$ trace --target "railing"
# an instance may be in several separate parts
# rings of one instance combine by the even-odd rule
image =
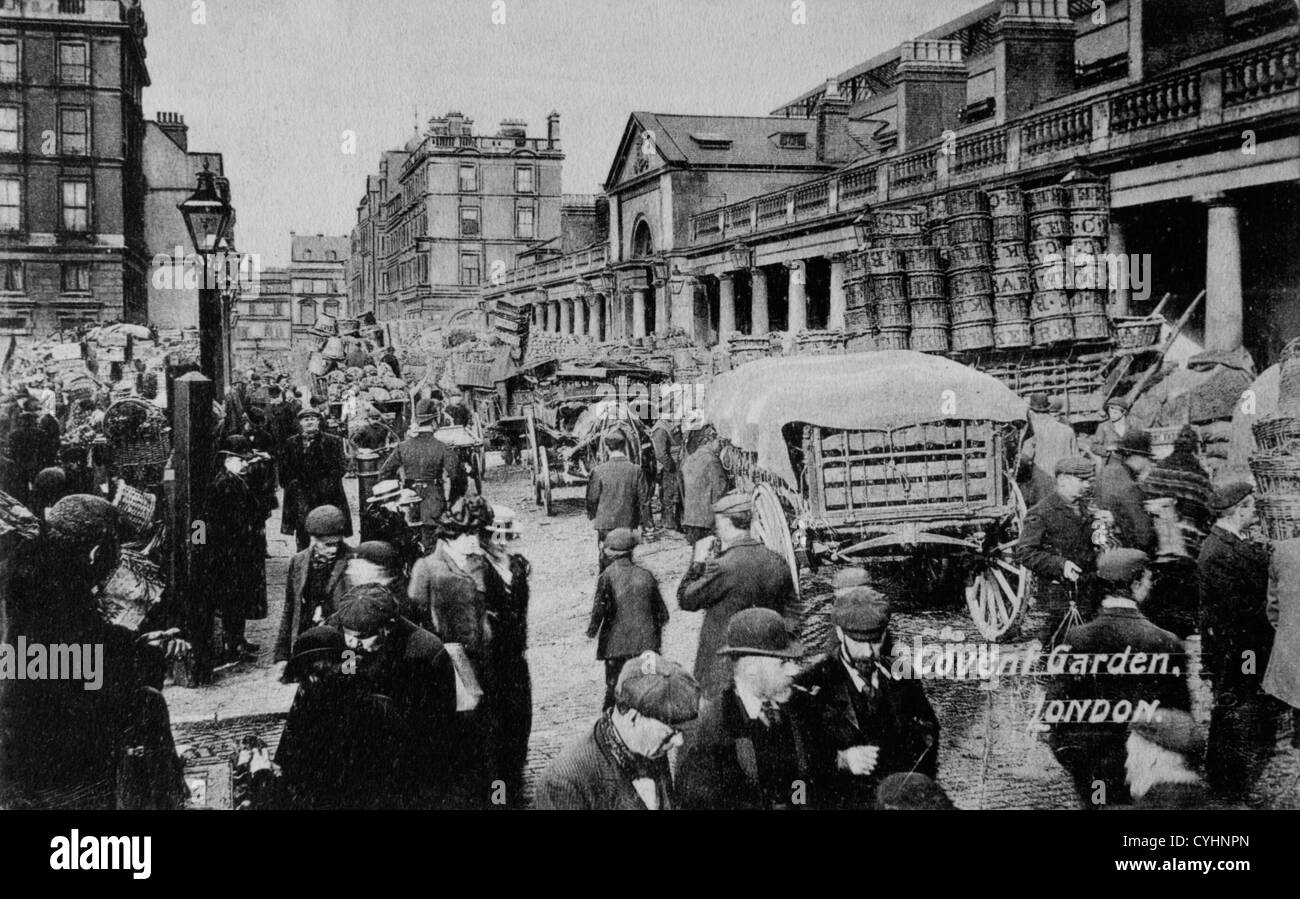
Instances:
[[[877,168],[859,168],[843,174],[839,179],[838,199],[841,208],[851,205],[856,205],[875,195],[878,183]]]
[[[784,221],[787,209],[786,192],[772,196],[768,196],[758,200],[757,219],[759,226],[776,221]]]
[[[826,214],[829,210],[829,183],[821,180],[799,188],[794,191],[794,212],[796,219],[801,219]]]
[[[1110,127],[1112,132],[1121,133],[1144,127],[1166,123],[1199,114],[1200,108],[1200,72],[1193,71],[1124,92],[1110,100]]]
[[[1027,121],[1021,127],[1021,150],[1023,154],[1031,155],[1058,150],[1090,142],[1092,132],[1092,106],[1072,107]]]
[[[954,171],[960,172],[1004,164],[1006,160],[1007,134],[1005,130],[996,130],[981,133],[958,141],[955,148]]]
[[[937,161],[935,150],[931,148],[921,152],[910,154],[890,163],[891,184],[901,187],[919,186],[936,178]]]
[[[1223,102],[1225,106],[1236,105],[1297,88],[1300,69],[1297,65],[1297,46],[1293,44],[1283,44],[1262,49],[1241,59],[1235,60],[1224,66]]]
[[[754,205],[752,201],[727,207],[724,213],[724,228],[728,234],[747,234],[752,228],[752,221]]]
[[[602,244],[582,251],[550,259],[512,270],[506,273],[501,283],[489,287],[506,288],[515,285],[529,283],[559,276],[568,273],[578,275],[606,267],[608,260],[608,247]]]

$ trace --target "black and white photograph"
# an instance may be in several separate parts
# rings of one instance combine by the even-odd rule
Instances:
[[[0,819],[38,842],[33,868],[159,878],[165,836],[233,820],[180,813],[243,810],[249,848],[284,830],[409,828],[413,811],[545,837],[547,819],[496,811],[695,811],[676,820],[714,831],[719,812],[823,812],[935,811],[932,865],[947,844],[1056,828],[1088,872],[1261,873],[1270,859],[1251,829],[1300,804],[1300,4],[1285,0],[0,0],[0,810],[57,812]],[[1108,815],[1159,809],[1188,818]],[[897,829],[867,816],[861,833]]]

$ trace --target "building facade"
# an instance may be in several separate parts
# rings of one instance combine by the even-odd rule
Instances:
[[[142,91],[149,83],[145,46],[147,30],[143,13],[136,0],[0,0],[0,334],[38,338],[65,327],[110,320],[146,320],[148,255],[145,234],[145,191],[142,163],[145,126],[141,103]]]
[[[236,301],[234,320],[232,324],[233,365],[236,373],[245,373],[252,368],[259,368],[268,362],[277,370],[289,370],[293,333],[292,310],[295,299],[292,289],[292,277],[290,268],[269,268],[262,271],[252,289],[244,291]]]
[[[338,236],[291,234],[291,263],[288,269],[291,304],[289,308],[294,342],[316,340],[307,333],[321,322],[321,316],[345,317],[348,306],[346,272],[350,243],[349,238]]]

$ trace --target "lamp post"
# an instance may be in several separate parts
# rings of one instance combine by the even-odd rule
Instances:
[[[203,170],[197,174],[198,182],[195,193],[177,206],[183,217],[193,245],[203,267],[203,276],[199,298],[200,364],[203,374],[212,381],[219,396],[224,392],[226,327],[223,303],[219,288],[211,284],[209,260],[218,250],[218,245],[227,233],[233,213],[228,196],[217,190],[216,178],[205,161]]]

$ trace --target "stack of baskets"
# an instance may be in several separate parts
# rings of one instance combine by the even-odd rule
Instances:
[[[1285,540],[1300,537],[1300,338],[1287,344],[1282,353],[1278,406],[1274,414],[1255,423],[1252,429],[1259,448],[1248,460],[1256,481],[1257,508],[1267,536],[1273,540]]]
[[[986,195],[977,188],[949,191],[946,200],[949,239],[947,281],[951,309],[952,331],[952,348],[954,352],[968,352],[988,349],[994,346],[994,319],[992,256],[993,224]]]
[[[909,349],[911,322],[907,291],[907,281],[902,250],[922,246],[926,210],[922,207],[909,206],[866,213],[870,235],[861,252],[861,277],[856,315],[850,306],[848,330],[862,332],[869,325],[874,327],[875,349]]]
[[[152,403],[138,398],[125,398],[110,405],[105,412],[102,427],[111,452],[112,464],[118,475],[135,486],[151,486],[161,483],[163,472],[171,452],[170,432],[164,410]]]
[[[912,350],[941,354],[947,353],[950,348],[950,317],[943,266],[939,248],[931,246],[907,247],[901,251],[903,264],[906,274],[906,290],[911,326],[909,345]]]
[[[1109,227],[1109,193],[1107,183],[1080,169],[1072,172],[1063,180],[1068,200],[1071,235],[1069,254],[1071,269],[1071,306],[1076,340],[1098,340],[1110,338],[1110,325],[1106,309],[1108,270],[1104,255],[1107,250]]]
[[[1069,296],[1065,288],[1065,258],[1071,233],[1067,191],[1058,184],[1026,192],[1029,236],[1027,248],[1032,288],[1029,316],[1031,320],[1033,344],[1043,346],[1072,341],[1075,336]]]
[[[1023,195],[1019,188],[1008,187],[987,191],[993,230],[994,343],[999,350],[1030,346],[1032,339],[1028,307],[1031,284],[1025,236],[1027,228]]]

